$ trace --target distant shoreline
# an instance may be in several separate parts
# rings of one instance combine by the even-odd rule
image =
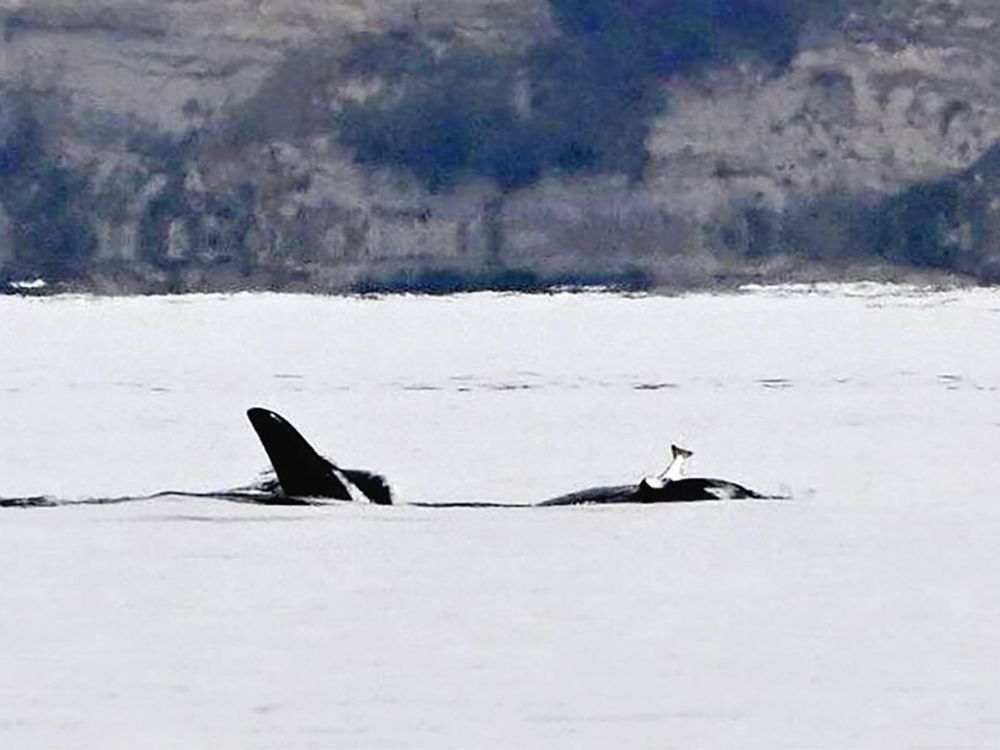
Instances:
[[[172,279],[96,274],[83,278],[49,283],[40,279],[7,282],[0,286],[0,295],[46,297],[64,294],[79,294],[107,297],[251,293],[255,292],[344,296],[382,296],[405,295],[442,296],[480,292],[543,294],[592,292],[673,296],[695,293],[742,293],[749,289],[866,283],[912,287],[928,291],[995,286],[971,276],[950,272],[884,264],[858,264],[833,267],[794,261],[735,268],[719,273],[685,273],[673,279],[652,270],[637,267],[615,272],[544,275],[527,268],[507,268],[471,273],[445,268],[414,268],[381,275],[368,275],[352,280],[320,280],[309,278],[248,278],[214,277],[209,274],[190,279]]]

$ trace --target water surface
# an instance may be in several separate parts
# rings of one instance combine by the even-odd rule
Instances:
[[[535,501],[588,485],[630,481],[661,468],[672,440],[695,449],[694,470],[770,491],[791,488],[796,501],[660,507],[461,509],[355,507],[275,508],[190,499],[0,512],[0,745],[14,747],[787,747],[993,747],[1000,701],[993,665],[1000,663],[1000,516],[994,492],[1000,431],[1000,297],[988,291],[937,292],[858,286],[664,298],[578,295],[355,299],[264,295],[123,299],[0,299],[0,495],[113,496],[174,488],[200,491],[246,484],[267,462],[242,412],[254,404],[285,413],[317,447],[344,465],[381,469],[404,501]]]

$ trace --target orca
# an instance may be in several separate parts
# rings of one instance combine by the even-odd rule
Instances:
[[[385,477],[372,471],[342,468],[319,454],[287,420],[275,412],[261,407],[254,407],[247,410],[247,416],[273,467],[274,476],[249,486],[214,492],[198,492],[165,490],[148,495],[105,498],[90,498],[79,501],[68,501],[46,496],[15,498],[0,498],[0,507],[53,507],[69,504],[102,504],[173,497],[211,498],[267,505],[295,505],[318,504],[328,501],[392,505],[394,501],[392,489]],[[731,481],[708,478],[684,478],[684,467],[692,452],[674,445],[671,449],[671,461],[665,470],[658,475],[645,478],[634,484],[584,489],[536,503],[462,502],[415,502],[414,506],[444,508],[512,508],[631,503],[665,503],[749,499],[791,499],[785,495],[765,495]]]
[[[789,499],[785,496],[762,494],[734,482],[719,479],[690,477],[671,481],[660,488],[652,488],[643,480],[637,484],[591,488],[574,492],[538,503],[538,507],[595,504],[638,503],[676,503],[706,501],[749,499]]]
[[[555,506],[593,504],[639,503],[665,503],[749,499],[788,499],[784,496],[762,494],[731,481],[713,478],[683,477],[685,464],[694,454],[688,450],[673,444],[671,448],[671,460],[667,467],[660,475],[642,478],[638,484],[591,488],[543,501],[539,506]]]
[[[203,492],[168,489],[145,495],[88,498],[68,500],[44,495],[28,497],[0,497],[0,507],[38,508],[80,504],[108,504],[133,501],[144,501],[175,497],[217,499],[261,505],[313,505],[331,501],[347,501],[386,505],[393,504],[392,490],[385,478],[374,472],[357,469],[343,469],[318,453],[286,419],[266,408],[254,407],[247,410],[247,416],[269,459],[275,474],[250,485],[231,489]]]
[[[309,498],[320,498],[388,505],[393,503],[391,488],[383,476],[366,470],[342,469],[316,452],[313,448],[289,422],[275,412],[255,406],[247,411],[247,417],[261,442],[275,472],[280,493],[291,501]]]
[[[255,406],[247,411],[247,416],[261,441],[275,471],[282,495],[292,502],[305,498],[322,498],[389,505],[393,503],[391,488],[385,478],[378,474],[363,470],[342,469],[318,454],[291,424],[275,412]],[[412,503],[422,507],[539,507],[596,504],[636,503],[665,503],[749,499],[785,499],[784,496],[764,495],[734,482],[710,478],[683,478],[685,464],[694,454],[690,451],[675,445],[671,449],[671,461],[665,470],[657,476],[644,478],[636,484],[584,489],[533,504],[505,504],[490,502]]]

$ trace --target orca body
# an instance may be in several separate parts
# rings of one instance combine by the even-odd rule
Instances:
[[[658,488],[645,480],[637,484],[586,489],[544,501],[538,506],[558,506],[596,504],[640,503],[669,503],[745,499],[770,499],[774,497],[761,494],[736,483],[719,479],[693,477],[673,480]]]
[[[780,499],[775,496],[766,496],[730,481],[710,478],[684,478],[685,465],[693,455],[692,451],[672,444],[669,464],[659,475],[643,478],[638,484],[595,488],[572,493],[542,502],[541,506],[553,506],[595,504],[638,503],[669,503],[745,499]]]
[[[270,410],[255,407],[247,410],[247,415],[265,450],[275,471],[281,495],[292,502],[306,498],[322,498],[345,501],[367,502],[385,505],[392,504],[392,491],[384,477],[365,470],[341,469],[327,459],[319,455],[294,427],[281,416]]]

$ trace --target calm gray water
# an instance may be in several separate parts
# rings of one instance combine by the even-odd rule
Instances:
[[[727,477],[766,491],[791,489],[794,502],[506,510],[351,507],[275,508],[175,499],[117,505],[0,511],[0,745],[7,747],[876,747],[994,747],[999,734],[1000,518],[994,491],[1000,423],[1000,297],[988,291],[935,292],[862,286],[766,290],[743,295],[634,298],[598,295],[353,299],[252,295],[100,300],[0,298],[0,496],[48,494],[70,499],[177,489],[208,490],[246,484],[267,464],[242,413],[256,403],[286,414],[319,449],[344,465],[379,469],[391,479],[402,501],[533,501],[592,484],[627,482],[662,468],[670,441],[695,449],[694,473]]]

